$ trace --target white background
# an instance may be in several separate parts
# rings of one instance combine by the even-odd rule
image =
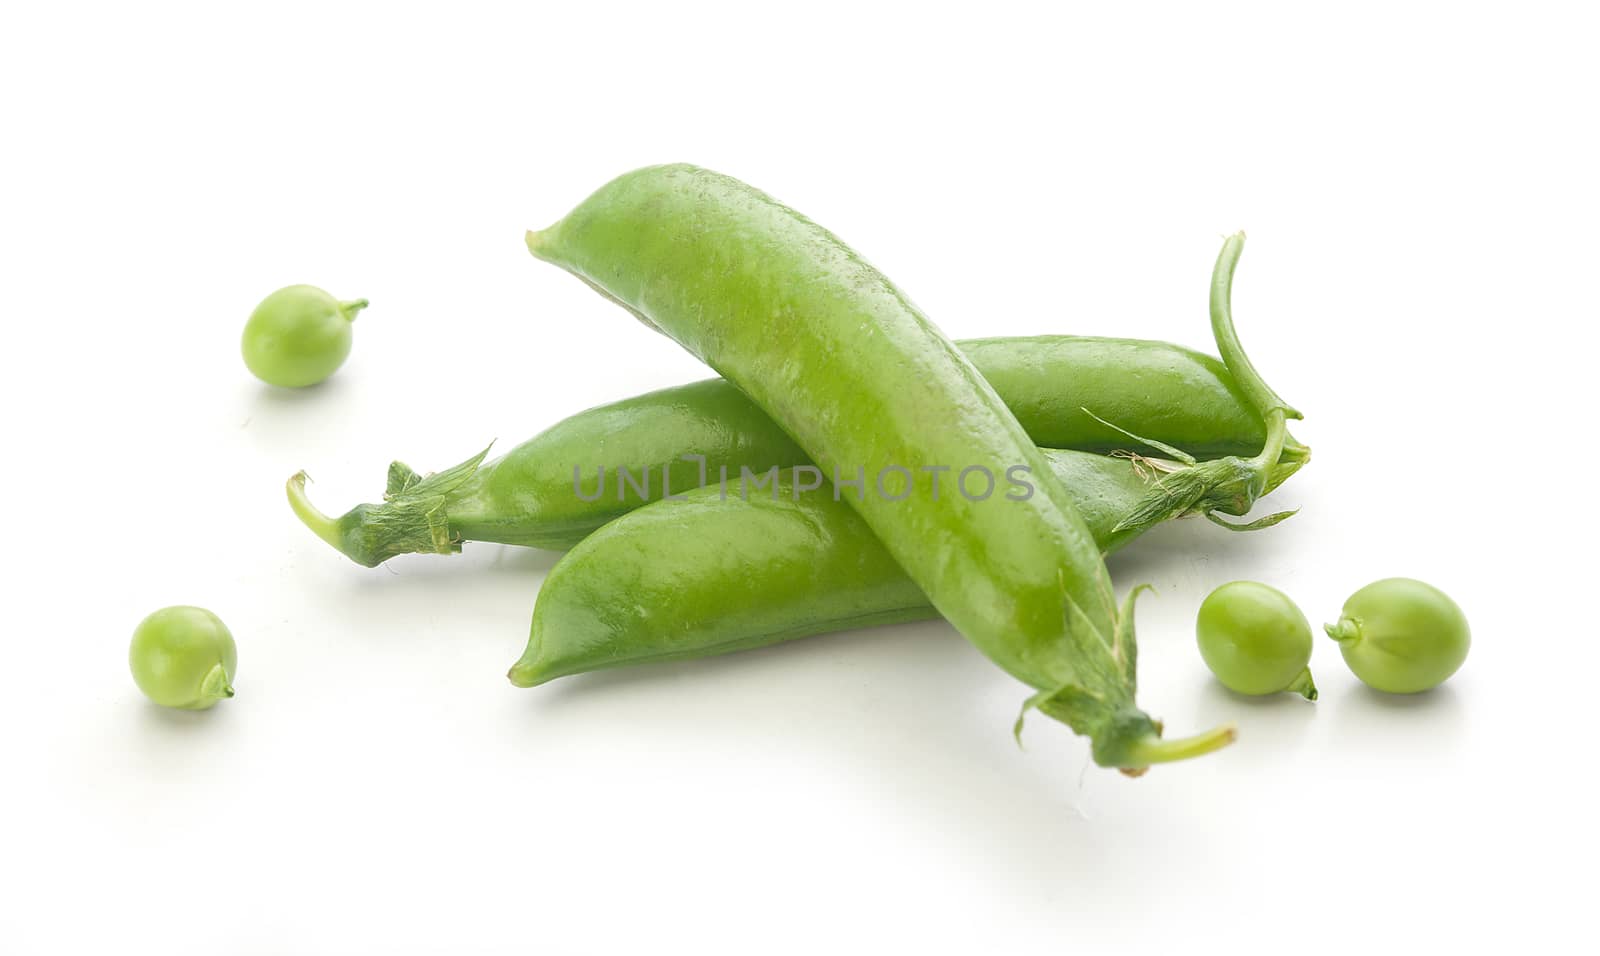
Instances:
[[[882,8],[813,4],[478,5],[45,5],[0,16],[0,264],[7,617],[0,666],[0,948],[8,952],[499,953],[902,951],[1307,952],[1465,943],[1550,946],[1590,923],[1595,845],[1593,407],[1600,227],[1594,22],[1545,6],[1118,4]],[[296,524],[282,500],[283,479],[304,466],[329,511],[378,497],[390,458],[439,469],[500,438],[505,448],[585,406],[704,375],[689,356],[523,249],[522,230],[547,225],[608,178],[639,165],[683,159],[734,174],[810,214],[873,259],[952,336],[1072,332],[1162,338],[1208,349],[1205,285],[1223,233],[1248,228],[1235,314],[1256,365],[1301,410],[1316,460],[1267,505],[1304,509],[1276,530],[1242,537],[1193,521],[1161,529],[1112,562],[1115,579],[1159,588],[1140,608],[1142,704],[1179,732],[1234,719],[1242,735],[1230,751],[1132,780],[1088,766],[1085,742],[1039,719],[1019,752],[1008,731],[1023,691],[944,625],[901,626],[518,691],[505,682],[551,554],[475,545],[459,558],[409,556],[372,571],[350,564]],[[1323,699],[1237,699],[1214,685],[1193,649],[1192,615],[1211,587],[1245,576],[1283,587],[1320,623],[1359,585],[1394,573],[1427,578],[1458,597],[1475,625],[1473,655],[1449,686],[1409,700],[1366,692],[1323,638],[1312,661]],[[299,281],[370,299],[349,364],[327,386],[291,395],[255,383],[236,353],[243,319],[267,291]],[[237,698],[205,714],[165,712],[143,701],[126,672],[126,641],[143,614],[172,602],[207,605],[229,622],[241,647]]]

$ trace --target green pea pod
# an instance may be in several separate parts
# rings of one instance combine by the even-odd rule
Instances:
[[[1234,739],[1231,726],[1181,740],[1162,740],[1160,725],[1135,705],[1132,596],[1119,608],[1095,539],[1045,458],[979,371],[880,273],[828,231],[737,180],[690,165],[645,168],[611,181],[554,226],[526,237],[530,252],[573,273],[699,357],[753,400],[830,476],[881,475],[899,468],[910,478],[929,468],[982,469],[992,476],[1022,470],[1036,485],[1036,493],[896,497],[880,487],[851,503],[880,542],[946,619],[998,665],[1037,691],[1024,705],[1055,717],[1091,739],[1095,762],[1130,771],[1215,750]]]
[[[740,496],[738,483],[698,488],[679,500],[652,503],[615,520],[588,537],[554,566],[539,590],[526,652],[509,673],[512,683],[528,688],[564,676],[629,665],[710,656],[838,630],[937,617],[937,612],[847,502],[806,489],[810,475],[790,471],[768,491]],[[1148,493],[1150,478],[1144,461],[1072,451],[1046,450],[1053,473],[1067,486],[1097,545],[1108,554],[1144,532],[1148,527],[1119,527],[1120,520]],[[1286,461],[1275,478],[1281,481],[1299,465]]]
[[[336,520],[320,513],[307,498],[300,475],[289,484],[290,503],[309,527],[357,563],[371,567],[402,553],[456,553],[467,540],[566,550],[612,519],[646,503],[717,480],[724,470],[737,479],[743,467],[757,473],[812,464],[809,458],[777,424],[726,380],[712,379],[641,395],[572,415],[493,461],[481,455],[425,479],[401,463],[392,464],[385,502],[359,505]],[[1063,336],[969,340],[959,344],[1039,446],[1107,453],[1141,446],[1107,421],[1199,458],[1258,454],[1268,437],[1261,418],[1221,361],[1189,349],[1157,341]],[[1291,441],[1280,456],[1283,463],[1304,463],[1310,450]],[[628,467],[631,483],[622,482],[619,467]],[[1186,509],[1154,508],[1169,517]],[[1129,501],[1126,517],[1142,504]],[[1156,519],[1129,523],[1147,527]]]

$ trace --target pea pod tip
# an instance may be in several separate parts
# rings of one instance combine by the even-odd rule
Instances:
[[[537,666],[520,661],[508,670],[507,677],[514,686],[521,688],[530,688],[544,682],[544,678],[540,675]]]

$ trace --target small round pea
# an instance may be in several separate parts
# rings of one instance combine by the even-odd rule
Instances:
[[[1217,588],[1202,603],[1197,620],[1197,636],[1201,655],[1217,679],[1231,690],[1248,695],[1266,695],[1288,690],[1297,692],[1309,700],[1317,700],[1318,693],[1307,665],[1313,648],[1312,630],[1305,616],[1287,596],[1272,587],[1253,581],[1235,581]]]
[[[173,606],[156,611],[144,619],[135,630],[129,653],[129,663],[136,685],[155,703],[170,707],[194,710],[208,709],[222,699],[235,696],[232,682],[236,669],[236,646],[231,634],[221,620],[209,610],[190,606]]]
[[[1344,604],[1341,620],[1324,628],[1338,642],[1346,663],[1359,679],[1376,690],[1399,694],[1417,693],[1438,686],[1454,674],[1465,661],[1471,644],[1469,624],[1459,606],[1439,589],[1416,579],[1390,578],[1372,583],[1354,593]]]
[[[365,299],[340,301],[321,289],[308,285],[292,285],[273,292],[258,305],[247,321],[242,338],[242,351],[245,362],[252,373],[267,383],[284,387],[304,387],[320,383],[337,371],[350,352],[352,337],[351,324],[358,312],[369,304]]]

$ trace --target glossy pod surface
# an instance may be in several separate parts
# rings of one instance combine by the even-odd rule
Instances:
[[[739,181],[694,166],[644,168],[611,181],[553,227],[527,236],[530,252],[578,276],[699,357],[753,400],[831,477],[905,473],[907,481],[849,499],[873,533],[944,617],[998,665],[1039,691],[1029,703],[1091,737],[1096,762],[1130,770],[1212,749],[1232,739],[1229,730],[1177,749],[1159,741],[1160,727],[1133,704],[1134,636],[1118,606],[1096,544],[1063,484],[1048,472],[1048,462],[982,375],[886,278],[826,230]],[[931,495],[931,485],[910,479],[936,467],[1008,475],[1021,468],[1037,486],[1032,495]]]
[[[1165,342],[1135,339],[1048,335],[968,340],[957,342],[1038,446],[1107,453],[1119,450],[1154,453],[1109,425],[1177,447],[1199,459],[1254,455],[1262,449],[1266,426],[1222,361],[1212,356]],[[1304,447],[1291,442],[1288,457],[1304,456]]]
[[[776,497],[764,491],[741,501],[734,485],[725,500],[716,486],[695,490],[682,501],[662,501],[639,509],[595,532],[555,565],[538,592],[527,652],[509,674],[518,686],[533,686],[559,677],[625,665],[699,657],[764,646],[802,636],[938,616],[922,591],[910,580],[850,506],[824,489],[795,494],[792,475],[784,476]],[[1047,451],[1051,467],[1071,492],[1097,543],[1109,553],[1141,532],[1111,530],[1149,486],[1130,461],[1071,451]]]

